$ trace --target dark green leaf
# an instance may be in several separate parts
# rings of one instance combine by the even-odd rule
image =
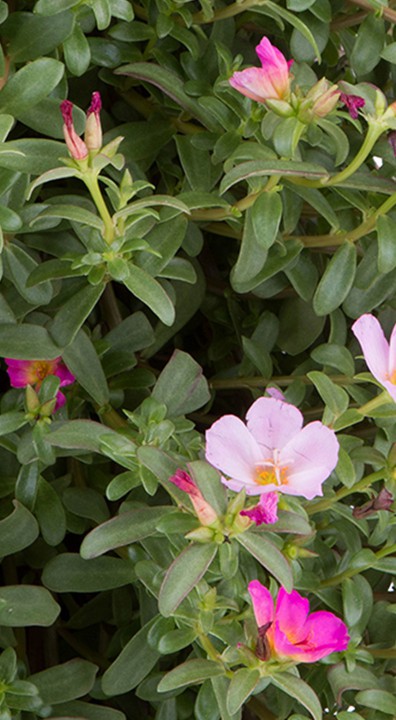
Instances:
[[[211,543],[209,544],[192,544],[185,548],[179,556],[174,561],[168,569],[161,587],[159,598],[159,610],[163,616],[168,617],[173,614],[181,602],[191,591],[203,576],[213,560],[217,551],[217,546]]]
[[[131,562],[110,557],[106,557],[89,560],[82,559],[78,554],[62,553],[49,561],[44,569],[42,578],[44,585],[55,592],[96,592],[121,587],[130,583],[133,578],[133,568]]]
[[[288,592],[291,592],[293,588],[293,576],[291,567],[285,557],[271,541],[261,534],[256,534],[248,531],[236,536],[236,540],[270,573],[271,573]]]

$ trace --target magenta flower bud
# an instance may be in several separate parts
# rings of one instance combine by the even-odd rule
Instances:
[[[289,69],[293,61],[287,61],[281,51],[271,44],[268,38],[264,37],[256,48],[256,52],[261,62],[262,68],[251,67],[239,72],[235,72],[228,81],[232,87],[244,95],[252,99],[262,103],[268,100],[288,100],[290,93],[290,83],[291,79]]]
[[[65,365],[60,357],[53,360],[19,360],[8,358],[4,358],[7,365],[7,372],[9,376],[11,386],[17,388],[32,386],[38,391],[42,382],[47,376],[53,375],[59,377],[61,387],[74,383],[75,378]],[[62,392],[58,391],[56,399],[57,400],[55,410],[57,410],[65,404],[66,398]]]
[[[217,420],[206,433],[206,460],[227,476],[222,478],[222,482],[233,491],[239,492],[244,488],[248,495],[260,495],[264,493],[277,492],[292,495],[299,495],[309,499],[323,494],[322,485],[337,464],[339,445],[335,432],[318,421],[310,423],[303,428],[303,415],[295,406],[272,397],[261,397],[255,401],[247,412],[245,425],[242,420],[233,415],[226,415]]]
[[[88,155],[88,149],[85,143],[77,134],[74,128],[72,113],[73,111],[73,105],[70,101],[66,100],[60,104],[60,107],[64,123],[63,126],[63,131],[66,144],[71,157],[76,160],[84,160]]]
[[[100,117],[100,113],[102,106],[100,93],[97,91],[92,94],[90,107],[88,108],[87,115],[84,138],[86,146],[89,151],[98,151],[102,146],[102,131]]]
[[[203,526],[214,524],[213,523],[217,521],[217,514],[210,504],[205,500],[201,492],[189,474],[179,468],[174,475],[168,479],[180,489],[188,494],[192,503],[198,518]]]
[[[341,93],[339,98],[341,102],[345,105],[352,119],[358,119],[358,109],[365,106],[365,100],[361,97],[356,95],[350,94]]]
[[[396,402],[396,324],[393,328],[389,344],[386,338],[379,322],[372,314],[364,314],[356,320],[351,329],[359,342],[367,365],[374,378],[387,390],[392,399]]]
[[[289,659],[297,663],[302,662],[309,663],[314,662],[334,652],[339,652],[346,649],[349,641],[348,629],[343,621],[330,612],[326,611],[319,611],[309,614],[309,601],[303,597],[295,590],[288,594],[282,586],[279,590],[275,608],[273,599],[268,589],[263,586],[257,579],[249,583],[248,590],[252,599],[254,613],[258,628],[258,639],[256,649],[256,656],[265,661],[271,658]]]
[[[261,495],[259,503],[255,506],[247,510],[241,510],[240,515],[249,517],[256,525],[277,523],[278,518],[277,512],[278,502],[278,493],[274,492],[264,493]]]

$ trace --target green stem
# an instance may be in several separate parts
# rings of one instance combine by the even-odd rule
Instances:
[[[390,397],[387,391],[384,391],[370,401],[369,401],[359,408],[357,408],[357,412],[358,412],[364,416],[369,414],[374,410],[390,402]]]
[[[337,185],[341,183],[351,176],[355,172],[356,172],[366,159],[376,142],[383,132],[384,129],[376,124],[369,124],[367,134],[359,151],[349,165],[343,170],[322,183],[322,185],[328,186]]]
[[[209,382],[211,388],[220,390],[225,389],[233,389],[250,387],[251,388],[262,387],[271,382],[280,386],[287,387],[297,380],[307,385],[312,385],[312,381],[305,375],[296,375],[294,376],[275,376],[267,378],[263,376],[247,377],[220,379],[212,379]],[[331,380],[337,384],[344,385],[354,384],[364,382],[357,378],[349,377],[345,375],[332,375]]]
[[[329,509],[332,505],[346,497],[357,492],[363,492],[373,484],[378,481],[384,479],[387,470],[383,469],[370,474],[359,481],[349,488],[344,487],[339,490],[330,498],[324,498],[311,504],[306,506],[305,509],[308,514],[309,515]]]
[[[107,244],[111,245],[115,236],[115,229],[114,224],[108,209],[101,192],[96,174],[90,173],[86,173],[82,175],[82,179],[88,189],[100,215],[104,224],[104,234],[103,236]]]
[[[321,582],[320,585],[323,588],[330,587],[337,585],[341,583],[345,580],[357,574],[360,574],[365,571],[371,568],[375,569],[375,560],[374,563],[370,563],[362,567],[362,566],[355,568],[351,568]],[[381,559],[396,552],[396,544],[394,544],[383,548],[375,553],[376,559]]]

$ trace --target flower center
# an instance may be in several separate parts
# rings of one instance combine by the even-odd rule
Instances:
[[[396,385],[396,368],[392,373],[388,375],[389,380],[392,384]]]
[[[287,484],[287,474],[288,468],[287,466],[281,467],[275,462],[271,460],[265,460],[262,464],[256,467],[256,472],[255,483],[261,485],[266,485],[273,484],[278,486]]]
[[[34,373],[36,377],[36,383],[40,383],[49,375],[54,374],[54,361],[36,361],[34,364]]]

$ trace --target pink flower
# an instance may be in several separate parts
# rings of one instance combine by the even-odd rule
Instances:
[[[209,463],[230,477],[221,481],[231,489],[238,492],[244,487],[248,495],[258,495],[275,491],[293,495],[301,495],[308,499],[322,494],[322,484],[337,464],[339,444],[334,432],[319,421],[315,421],[302,428],[303,417],[300,411],[294,406],[274,398],[261,397],[254,402],[246,416],[247,426],[237,417],[233,415],[224,416],[214,423],[206,433],[206,458]]]
[[[352,326],[352,330],[359,342],[367,365],[374,378],[386,389],[394,401],[396,401],[396,324],[391,333],[390,343],[388,343],[378,320],[372,314],[365,314],[358,318]]]
[[[8,366],[7,370],[10,380],[11,386],[17,388],[25,387],[28,385],[34,386],[38,391],[42,382],[47,376],[54,375],[60,378],[60,386],[62,387],[73,383],[75,378],[65,365],[60,357],[53,360],[20,360],[4,358]],[[63,406],[66,401],[65,395],[59,390],[57,396],[56,410]]]
[[[268,99],[287,99],[290,93],[290,77],[289,68],[293,61],[287,61],[282,53],[275,47],[271,43],[266,37],[264,37],[256,48],[256,52],[262,64],[262,68],[251,67],[239,72],[235,72],[228,81],[232,87],[244,95],[259,102],[264,102]]]
[[[314,662],[334,652],[346,650],[349,640],[348,630],[344,622],[329,611],[319,611],[309,614],[309,601],[303,597],[295,590],[289,594],[282,586],[278,593],[275,610],[271,594],[257,579],[249,583],[248,589],[252,599],[254,612],[259,631],[259,640],[256,652],[261,659],[266,660],[272,657],[309,663]]]
[[[211,506],[204,498],[201,492],[189,474],[181,469],[178,469],[175,474],[168,479],[180,489],[189,495],[198,518],[202,525],[212,525],[217,519],[217,515],[215,511]]]
[[[341,92],[339,100],[345,105],[352,119],[358,119],[358,109],[365,106],[365,100],[361,97],[356,95],[350,94],[350,95]]]
[[[277,523],[278,517],[277,513],[278,499],[278,493],[274,492],[267,493],[263,493],[260,498],[259,503],[255,506],[247,510],[241,510],[240,515],[249,517],[256,525]]]
[[[88,149],[85,143],[77,134],[74,128],[72,113],[73,111],[73,105],[70,101],[66,100],[59,104],[64,122],[63,130],[65,141],[71,157],[76,160],[82,160],[88,157]]]
[[[91,100],[91,104],[87,112],[87,117],[84,138],[86,146],[89,151],[98,151],[102,145],[102,131],[100,117],[100,113],[102,106],[100,94],[99,92],[93,92]]]

